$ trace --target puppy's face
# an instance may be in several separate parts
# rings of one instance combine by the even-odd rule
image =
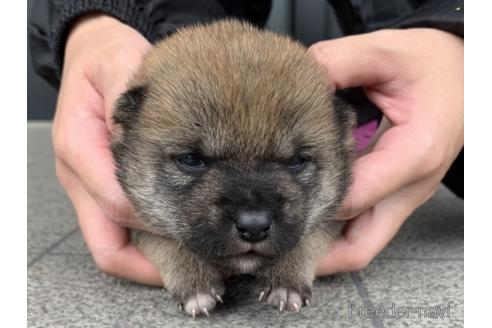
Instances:
[[[305,234],[333,218],[349,183],[350,115],[345,109],[335,107],[326,89],[326,82],[303,48],[289,40],[238,23],[222,22],[208,26],[183,30],[159,45],[146,59],[130,90],[120,100],[114,119],[123,131],[114,141],[113,148],[120,182],[143,220],[153,232],[172,238],[213,264],[234,272],[251,272],[263,265],[271,264],[295,246]]]

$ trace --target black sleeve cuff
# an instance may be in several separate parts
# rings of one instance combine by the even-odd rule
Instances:
[[[192,24],[206,23],[224,17],[235,17],[248,20],[261,27],[266,21],[271,7],[271,0],[198,0],[158,0],[148,1],[126,0],[66,0],[62,1],[44,0],[37,0],[34,4],[33,10],[29,21],[29,44],[34,55],[33,60],[36,71],[56,86],[58,85],[61,75],[65,45],[71,27],[76,20],[82,16],[93,13],[99,13],[111,16],[132,27],[153,43],[170,34],[180,27]]]
[[[409,15],[404,17],[393,26],[395,28],[428,27],[439,29],[454,34],[463,38],[464,36],[464,0],[455,0],[449,1],[433,0],[425,3]]]

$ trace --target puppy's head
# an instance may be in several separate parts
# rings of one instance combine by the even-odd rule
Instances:
[[[232,21],[222,21],[210,25],[184,29],[159,44],[146,58],[129,91],[120,98],[114,116],[115,123],[121,128],[121,133],[114,138],[113,146],[118,178],[142,219],[156,233],[173,238],[211,263],[232,271],[249,272],[274,261],[287,252],[310,230],[320,228],[335,215],[350,181],[351,113],[345,108],[335,106],[320,70],[300,45],[284,37],[258,30],[246,24]]]

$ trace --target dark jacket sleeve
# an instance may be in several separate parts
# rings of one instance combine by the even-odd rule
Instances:
[[[393,26],[397,28],[422,27],[429,27],[438,29],[452,33],[463,38],[464,36],[464,0],[433,0],[429,1],[425,1],[410,14],[404,17]]]
[[[431,27],[449,32],[457,35],[463,37],[464,23],[464,0],[373,0],[369,1],[355,0],[346,1],[332,0],[328,0],[335,11],[337,16],[337,21],[343,34],[348,35],[370,32],[382,29],[391,28]]]
[[[175,31],[178,27],[196,23],[208,22],[215,19],[232,16],[248,20],[257,25],[262,25],[266,22],[271,6],[271,0],[238,1],[216,0],[153,0],[147,1],[135,0],[35,0],[28,23],[29,45],[31,50],[34,70],[54,86],[58,86],[60,80],[66,39],[71,26],[75,20],[81,16],[91,13],[103,13],[114,17],[137,30],[151,42],[155,42],[161,38]]]

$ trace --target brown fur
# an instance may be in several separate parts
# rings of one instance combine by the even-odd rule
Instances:
[[[301,45],[287,38],[235,21],[220,21],[213,24],[182,29],[156,46],[148,55],[126,94],[121,97],[114,115],[115,122],[122,128],[122,133],[114,137],[113,147],[119,180],[142,219],[153,233],[133,232],[133,241],[160,271],[166,287],[190,314],[204,313],[213,308],[224,291],[220,271],[253,273],[263,279],[268,303],[293,310],[302,305],[309,296],[316,265],[340,231],[341,224],[333,220],[349,184],[352,143],[350,130],[354,122],[350,111],[334,104],[333,96],[328,92],[323,74]],[[237,240],[227,219],[243,206],[274,211],[275,220],[269,239],[250,247]],[[176,155],[197,151],[211,162],[206,171],[198,175],[180,171],[176,164]],[[308,159],[301,171],[293,173],[284,164],[298,155]],[[250,251],[258,252],[262,256],[248,260],[235,256]]]

